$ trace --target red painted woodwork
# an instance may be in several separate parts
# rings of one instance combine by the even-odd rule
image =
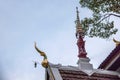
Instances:
[[[77,41],[78,51],[78,57],[81,58],[86,58],[87,52],[86,54],[85,45],[85,41],[83,41],[83,37],[81,36],[80,35]]]

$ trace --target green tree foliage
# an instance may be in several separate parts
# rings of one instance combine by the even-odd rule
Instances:
[[[82,27],[83,27],[86,33],[84,34],[90,37],[97,37],[104,38],[108,38],[112,35],[117,33],[116,32],[119,30],[115,28],[114,27],[114,21],[110,21],[111,16],[119,17],[120,19],[120,0],[80,0],[80,3],[81,7],[85,7],[89,9],[93,12],[92,17],[88,18],[83,18],[85,19],[81,20]]]

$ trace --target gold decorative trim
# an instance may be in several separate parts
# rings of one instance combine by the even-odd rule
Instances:
[[[120,43],[120,41],[116,40],[113,38],[113,40],[116,44],[117,47]]]
[[[48,62],[46,54],[39,49],[37,48],[36,43],[34,45],[36,50],[40,55],[44,57],[44,58],[41,64],[42,64],[43,67],[46,68],[48,67]]]
[[[36,43],[36,41],[34,45],[36,50],[41,56],[45,57],[44,58],[43,61],[41,62],[43,63],[41,63],[44,68],[48,68],[50,71],[50,76],[51,80],[55,80],[53,73],[49,64],[46,54],[39,49],[37,48]]]

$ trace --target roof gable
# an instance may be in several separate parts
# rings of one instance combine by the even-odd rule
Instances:
[[[120,62],[119,64],[120,60],[120,44],[117,46],[116,47],[107,57],[100,65],[98,68],[100,69],[104,69],[116,71],[116,68],[117,70],[120,66]]]

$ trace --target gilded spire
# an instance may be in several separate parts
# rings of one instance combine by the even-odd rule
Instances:
[[[77,19],[78,21],[79,19],[79,14],[78,7],[76,7]]]
[[[84,32],[80,23],[79,14],[78,7],[76,7],[77,19],[75,22],[76,24],[76,38],[79,38],[80,36],[83,37],[84,36]]]
[[[81,58],[86,58],[87,52],[86,54],[85,45],[85,41],[83,40],[84,36],[84,32],[80,23],[79,14],[78,7],[76,7],[77,19],[75,23],[76,23],[76,37],[78,40],[77,39],[78,51],[78,57]]]

